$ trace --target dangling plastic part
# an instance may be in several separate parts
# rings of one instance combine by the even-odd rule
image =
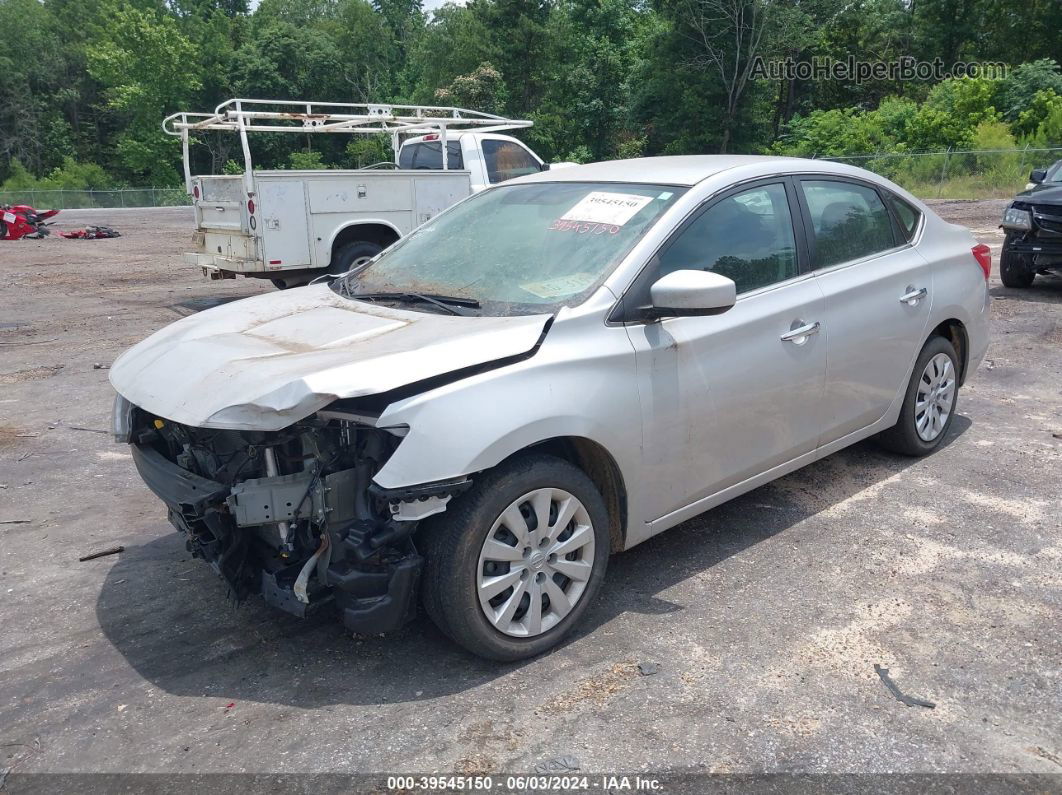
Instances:
[[[306,562],[300,572],[293,586],[293,591],[297,599],[305,604],[309,604],[309,600],[307,590],[308,581],[311,573],[317,565],[318,561],[329,548],[330,544],[329,536],[326,530],[321,533],[321,538],[319,546],[316,551]]]

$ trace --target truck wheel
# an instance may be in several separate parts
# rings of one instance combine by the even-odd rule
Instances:
[[[610,552],[607,509],[601,496],[587,475],[567,461],[545,454],[515,459],[477,477],[472,489],[454,500],[449,509],[425,522],[418,534],[426,558],[422,594],[426,612],[445,634],[473,653],[493,660],[512,661],[537,655],[556,645],[578,622],[588,608],[603,579]]]
[[[1011,235],[1006,235],[1000,259],[1000,277],[1003,285],[1009,288],[1026,288],[1032,285],[1035,276],[1035,269],[1031,261],[1031,256],[1023,254],[1017,254],[1008,250],[1011,243]]]
[[[369,241],[355,241],[344,245],[334,252],[332,260],[327,269],[328,274],[341,275],[354,268],[366,263],[383,250],[383,246],[377,243]]]
[[[955,415],[958,393],[958,357],[951,342],[940,336],[932,336],[925,344],[917,360],[908,385],[897,422],[893,427],[879,434],[878,441],[888,450],[910,456],[924,456],[935,450],[946,436]]]

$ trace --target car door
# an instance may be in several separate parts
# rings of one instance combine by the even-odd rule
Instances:
[[[906,385],[908,371],[926,335],[933,296],[932,267],[908,241],[916,235],[920,214],[906,202],[892,210],[887,203],[902,201],[872,184],[848,179],[816,176],[798,179],[813,270],[824,294],[828,368],[822,418],[822,445],[838,439],[880,420]]]
[[[825,303],[814,278],[804,270],[802,228],[793,222],[797,217],[794,185],[783,178],[743,187],[717,198],[685,222],[657,254],[623,298],[621,312],[635,353],[643,426],[643,466],[652,483],[644,521],[653,522],[696,501],[813,450],[817,446],[826,367],[826,345],[820,332]],[[649,287],[661,276],[678,269],[705,269],[722,273],[736,282],[738,295],[735,306],[724,313],[706,317],[674,317],[655,322],[640,321],[637,307],[649,303]]]

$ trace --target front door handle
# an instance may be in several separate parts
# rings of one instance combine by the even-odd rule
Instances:
[[[899,301],[909,306],[913,306],[928,294],[928,290],[925,288],[913,289],[909,287],[907,293],[900,297]]]
[[[810,336],[819,332],[820,328],[820,323],[816,320],[815,322],[799,326],[781,335],[780,340],[787,342],[792,342],[798,345],[804,344]]]

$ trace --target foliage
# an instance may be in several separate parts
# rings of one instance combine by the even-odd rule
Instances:
[[[1062,96],[1062,71],[1056,61],[1049,59],[1041,59],[1016,66],[999,84],[997,94],[997,104],[1008,121],[1016,121],[1042,91],[1052,91],[1057,95]]]
[[[296,151],[289,154],[289,163],[291,168],[297,170],[318,170],[328,168],[328,165],[323,161],[321,152],[316,151]]]
[[[354,136],[345,148],[345,155],[346,165],[353,168],[360,168],[380,163],[393,162],[393,152],[390,137],[384,133],[372,136]]]
[[[18,159],[12,161],[10,174],[0,186],[0,191],[9,192],[24,192],[34,190],[104,190],[116,187],[115,183],[99,165],[88,163],[78,163],[69,157],[65,157],[61,165],[39,178],[33,176]]]
[[[181,110],[208,111],[232,96],[346,102],[398,102],[454,104],[535,121],[521,136],[548,161],[732,151],[831,156],[877,151],[897,154],[879,167],[918,181],[939,178],[941,164],[905,156],[918,150],[1062,145],[1062,69],[1058,64],[1062,6],[1058,0],[688,0],[470,0],[427,11],[418,0],[105,0],[0,0],[0,97],[0,177],[6,185],[181,185],[180,146],[159,128],[163,116]],[[755,59],[845,61],[849,56],[889,62],[908,55],[924,60],[994,60],[1011,66],[1007,76],[904,81],[890,77],[856,80],[752,77]],[[266,168],[356,167],[393,158],[387,136],[304,136],[252,135],[255,162]],[[242,173],[242,159],[235,135],[197,135],[191,151],[196,172]]]
[[[435,90],[435,100],[441,105],[452,105],[497,114],[503,113],[507,102],[507,91],[501,73],[485,61],[469,74],[456,76],[448,86]]]
[[[86,49],[89,73],[103,87],[104,107],[120,118],[124,129],[115,136],[114,146],[122,169],[130,176],[142,179],[153,185],[173,184],[178,181],[176,172],[171,165],[178,141],[164,135],[159,127],[161,118],[171,104],[187,101],[200,84],[193,44],[179,31],[177,19],[170,16],[123,6],[114,6],[112,22],[98,39]]]

